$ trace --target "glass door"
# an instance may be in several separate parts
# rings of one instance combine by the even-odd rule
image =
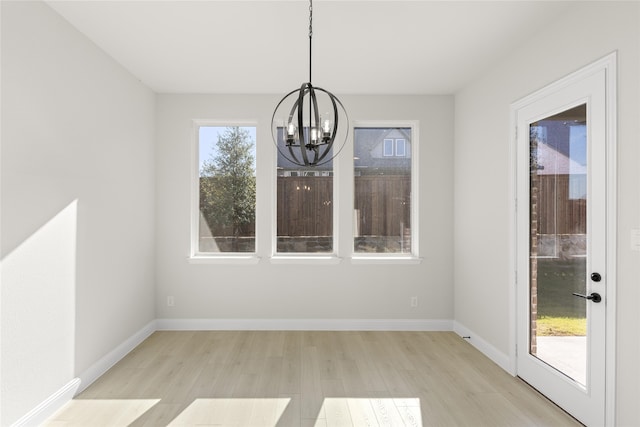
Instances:
[[[606,74],[605,69],[586,73],[580,77],[567,78],[525,99],[513,107],[517,129],[516,197],[518,201],[516,211],[517,342],[516,369],[519,376],[586,425],[605,425],[607,284],[605,268],[607,264],[607,145]]]

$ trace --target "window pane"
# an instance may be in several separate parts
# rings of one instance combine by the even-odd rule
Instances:
[[[200,217],[198,231],[198,252],[203,253],[232,252],[255,252],[255,216],[256,194],[255,152],[256,144],[256,128],[235,126],[225,127],[201,126],[199,130],[199,207]]]
[[[411,253],[411,128],[361,127],[354,130],[354,160],[355,190],[354,205],[355,211],[354,252],[359,253]],[[404,141],[396,147],[396,156],[387,157],[387,141],[395,142]]]
[[[406,156],[405,141],[405,139],[396,139],[396,152],[395,156],[402,157]]]
[[[529,202],[530,228],[529,280],[530,294],[530,353],[581,384],[586,386],[588,310],[586,300],[574,297],[574,293],[587,294],[587,244],[589,240],[587,184],[587,105],[583,104],[530,124],[530,198]],[[570,348],[565,347],[566,343],[571,343]]]
[[[333,171],[332,160],[320,166],[310,167],[299,166],[289,161],[278,152],[277,169],[277,234],[276,253],[331,253],[333,249]],[[278,143],[282,150],[286,150],[281,127],[278,133]]]
[[[392,139],[384,139],[383,152],[383,156],[393,156],[394,154],[394,140]]]

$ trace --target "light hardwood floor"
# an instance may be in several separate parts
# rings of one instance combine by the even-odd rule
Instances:
[[[454,333],[446,332],[333,332],[281,331],[213,331],[173,332],[163,331],[155,333],[82,393],[48,420],[46,426],[364,426],[574,426],[579,424],[520,380],[509,375]]]

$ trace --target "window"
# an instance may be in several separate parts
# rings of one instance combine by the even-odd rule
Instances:
[[[406,153],[406,140],[404,139],[396,139],[395,142],[395,156],[398,157],[405,157]]]
[[[417,147],[411,142],[417,124],[405,127],[355,127],[354,132],[354,254],[376,254],[409,255],[417,253],[416,234],[413,218],[415,218],[414,210],[417,206],[415,199],[417,192],[413,187],[417,181],[412,163]]]
[[[325,255],[333,253],[333,160],[319,166],[306,168],[295,164],[288,160],[278,151],[277,165],[276,232],[275,254],[320,254]],[[278,144],[285,150],[280,129]]]
[[[192,232],[192,255],[202,255],[244,253],[255,253],[256,171],[255,165],[256,147],[256,127],[248,126],[220,126],[196,124],[197,154],[197,179],[194,185],[198,189],[194,202],[198,206],[194,213]]]
[[[394,155],[394,140],[392,139],[384,139],[383,152],[383,156],[388,157],[389,157]]]
[[[383,142],[382,152],[384,157],[406,157],[406,138],[385,138]]]

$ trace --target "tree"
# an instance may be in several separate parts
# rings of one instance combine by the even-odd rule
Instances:
[[[214,237],[221,236],[232,236],[232,251],[238,252],[238,237],[255,236],[253,225],[255,221],[256,189],[256,182],[253,151],[254,143],[248,130],[237,127],[227,127],[223,134],[219,134],[216,146],[210,157],[203,165],[200,172],[200,209]]]

